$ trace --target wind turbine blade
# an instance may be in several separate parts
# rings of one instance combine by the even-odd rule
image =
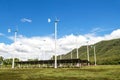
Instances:
[[[8,33],[12,32],[11,31],[11,29],[8,29]]]
[[[52,22],[51,21],[50,17],[49,19],[48,17],[48,23]]]

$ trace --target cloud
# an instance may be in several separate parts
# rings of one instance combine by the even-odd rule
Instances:
[[[22,17],[21,22],[27,22],[31,23],[33,21],[31,19],[23,18]]]
[[[104,38],[106,40],[114,39],[119,38],[120,38],[120,34],[119,36],[120,32],[120,29],[116,29],[118,30],[115,30],[110,34],[105,35]]]
[[[54,38],[49,36],[39,37],[41,36],[29,37],[29,38],[22,35],[18,35],[17,38],[17,42],[15,43],[9,44],[9,45],[4,43],[0,43],[0,55],[1,55],[6,58],[8,58],[13,57],[13,56],[21,59],[24,60],[31,58],[46,59],[50,59],[55,53],[54,54],[55,49],[55,45]],[[113,31],[109,34],[107,34],[103,36],[96,36],[94,33],[94,35],[90,33],[88,34],[80,35],[76,35],[72,34],[68,35],[62,37],[57,40],[57,55],[64,54],[68,53],[68,52],[77,47],[81,47],[82,45],[86,45],[87,43],[85,42],[89,41],[89,44],[93,44],[100,41],[104,40],[108,40],[113,39],[120,38],[120,29],[118,29]]]
[[[97,33],[103,32],[110,31],[114,30],[114,28],[111,28],[107,29],[109,28],[104,29],[106,28],[103,29],[99,27],[95,27],[97,28],[93,28],[90,32],[91,33],[97,35]]]
[[[4,34],[2,33],[0,33],[0,36],[4,36]]]
[[[92,33],[100,32],[104,29],[99,28],[101,27],[97,27],[91,30]]]

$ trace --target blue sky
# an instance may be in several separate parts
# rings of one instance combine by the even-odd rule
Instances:
[[[84,34],[89,33],[95,28],[108,29],[108,30],[98,33],[98,35],[102,35],[106,33],[108,33],[114,29],[115,29],[119,28],[120,24],[120,15],[119,17],[120,11],[120,1],[118,0],[0,0],[0,28],[1,26],[0,32],[6,34],[8,33],[6,32],[7,28],[10,28],[15,29],[17,26],[19,30],[19,33],[29,37],[34,36],[40,36],[49,35],[53,33],[54,33],[54,23],[55,17],[58,17],[60,20],[58,27],[59,32],[58,30],[59,37],[73,33],[74,34]],[[22,17],[23,18],[26,18],[32,20],[32,22],[21,22]],[[47,19],[50,18],[51,18],[52,22],[48,24]]]
[[[118,35],[115,34],[118,34],[119,33],[120,25],[120,0],[0,0],[0,43],[2,43],[12,45],[13,41],[11,39],[10,41],[10,36],[12,36],[15,34],[12,32],[13,33],[8,33],[7,30],[9,28],[13,29],[11,30],[14,31],[17,27],[18,29],[18,35],[22,35],[22,38],[18,38],[22,40],[24,35],[24,37],[25,39],[32,40],[33,36],[35,39],[39,39],[35,37],[50,37],[53,36],[54,32],[54,21],[56,17],[61,21],[58,24],[58,39],[63,40],[62,38],[64,38],[66,42],[67,43],[63,42],[61,43],[67,44],[68,41],[66,40],[76,37],[73,35],[80,35],[80,39],[81,37],[95,35],[91,37],[97,38],[94,36],[97,36],[98,41],[99,41],[103,39],[98,37],[101,36],[107,37],[104,35],[110,35],[109,37],[114,35],[118,38]],[[48,18],[52,19],[51,20],[51,23],[48,23]],[[85,40],[83,37],[82,40]]]

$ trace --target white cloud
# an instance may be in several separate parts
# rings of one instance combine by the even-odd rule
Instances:
[[[94,33],[102,31],[103,30],[99,27],[97,27],[93,29],[92,28],[91,32]]]
[[[22,17],[21,22],[27,22],[31,23],[33,21],[31,19],[23,18]]]
[[[94,34],[97,35],[97,33],[103,32],[110,31],[114,30],[114,28],[108,28],[110,29],[106,28],[103,28],[105,29],[98,27],[94,28],[90,31],[94,36]]]
[[[0,36],[4,36],[4,34],[2,33],[0,33]]]
[[[13,43],[9,45],[2,43],[0,43],[0,55],[2,55],[2,56],[7,58],[12,57],[14,56],[19,58],[23,60],[30,58],[48,59],[53,55],[54,55],[55,43],[53,37],[46,37],[48,36],[42,37],[39,36],[35,37],[30,37],[32,38],[25,37],[21,35],[19,35],[17,36],[17,40],[16,44],[14,43]],[[86,42],[89,41],[89,44],[93,44],[102,40],[108,40],[118,38],[120,38],[120,29],[116,29],[118,30],[115,30],[109,34],[107,34],[103,36],[97,36],[94,34],[77,35],[72,35],[74,34],[64,36],[64,37],[58,39],[57,42],[57,55],[62,54],[64,54],[77,47],[79,47],[83,45],[86,45]]]
[[[113,31],[110,35],[111,38],[109,39],[116,38],[120,38],[120,29],[116,29],[118,30]]]

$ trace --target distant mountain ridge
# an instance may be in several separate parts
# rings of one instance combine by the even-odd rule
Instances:
[[[112,40],[107,40],[99,42],[95,44],[94,44],[96,50],[97,64],[120,64],[120,39],[114,39]],[[78,49],[79,53],[79,58],[82,59],[86,59],[87,61],[87,47],[85,46],[83,46]],[[94,63],[94,51],[93,47],[90,47],[94,45],[90,45],[89,45],[89,51],[90,61],[93,65]],[[68,53],[64,55],[61,55],[61,58],[64,59],[71,59],[71,52]],[[76,59],[74,58],[76,58],[77,51],[78,50],[74,49],[72,51],[72,58]],[[59,60],[60,58],[60,56],[56,56],[58,57]]]

